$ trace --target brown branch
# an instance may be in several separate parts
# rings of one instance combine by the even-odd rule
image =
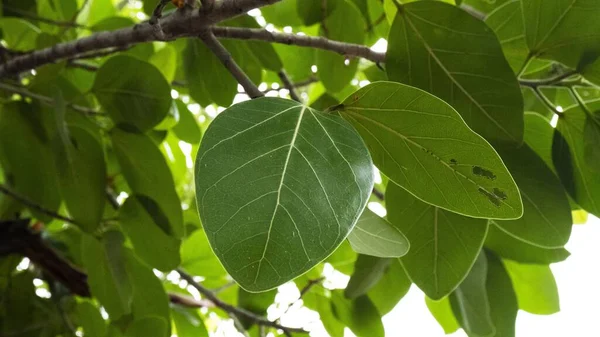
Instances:
[[[259,325],[271,327],[289,332],[300,333],[309,333],[306,330],[297,328],[292,328],[284,326],[275,322],[270,321],[249,311],[229,304],[222,301],[212,292],[197,282],[193,280],[193,277],[181,269],[177,269],[177,271],[180,275],[182,279],[186,280],[189,284],[200,292],[204,296],[218,307],[231,315],[234,315],[238,317],[244,317]]]
[[[43,65],[74,57],[78,55],[98,50],[116,47],[121,47],[143,42],[158,41],[155,32],[155,27],[148,22],[131,27],[117,30],[101,32],[73,41],[62,43],[18,57],[14,58],[0,66],[0,78],[13,74],[36,68]],[[281,1],[282,0],[238,0],[234,1],[217,1],[209,12],[202,8],[191,10],[178,10],[170,15],[166,16],[161,21],[161,28],[165,35],[172,39],[187,36],[196,36],[207,27],[228,19],[241,15],[252,9]]]
[[[294,85],[287,74],[284,69],[281,69],[278,73],[278,75],[282,82],[284,86],[289,92],[292,99],[298,102],[301,102],[301,100],[294,88]]]
[[[53,105],[55,103],[53,99],[49,97],[35,93],[31,92],[24,88],[3,83],[0,82],[0,88],[9,92],[18,94],[27,97],[35,99],[47,104]],[[98,115],[104,115],[104,113],[97,111],[93,109],[71,103],[67,103],[66,106],[74,110],[91,116]]]
[[[231,74],[244,89],[248,96],[252,98],[256,98],[264,96],[264,95],[252,81],[244,72],[235,61],[231,55],[227,50],[216,38],[211,31],[207,29],[200,34],[199,36],[205,44],[220,61]]]
[[[536,88],[541,86],[545,86],[554,85],[568,78],[578,74],[577,70],[571,70],[563,73],[554,77],[549,78],[545,79],[533,80],[519,79],[519,85],[532,88]]]
[[[256,29],[232,27],[212,27],[212,30],[216,37],[225,38],[251,40],[257,40],[292,45],[315,48],[332,51],[347,56],[361,57],[376,63],[385,61],[385,53],[376,52],[372,50],[367,46],[357,44],[347,43],[332,40],[322,37],[318,37],[285,33],[271,32],[264,29]]]
[[[197,300],[193,298],[174,293],[169,293],[168,295],[171,303],[183,306],[190,308],[213,308],[216,306],[212,302],[204,300]]]

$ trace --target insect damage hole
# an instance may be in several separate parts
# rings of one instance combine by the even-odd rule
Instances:
[[[483,177],[491,180],[495,180],[496,179],[496,175],[493,172],[478,166],[473,166],[472,171],[473,174],[478,176],[482,176]]]

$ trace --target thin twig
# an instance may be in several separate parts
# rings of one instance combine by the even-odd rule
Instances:
[[[200,299],[201,300],[197,300],[191,297],[185,296],[179,294],[173,293],[169,293],[168,295],[171,303],[176,304],[190,308],[214,308],[215,306],[212,302]]]
[[[385,197],[384,193],[375,187],[373,187],[372,192],[373,195],[379,199],[379,200],[384,201]]]
[[[365,32],[372,32],[376,27],[387,19],[386,13],[382,13],[378,19],[368,25],[368,26],[365,30]]]
[[[193,277],[181,269],[176,270],[180,274],[181,278],[188,282],[191,286],[198,290],[201,294],[211,301],[218,307],[230,314],[240,317],[244,317],[253,321],[257,324],[275,328],[280,330],[298,333],[309,333],[306,330],[297,328],[292,328],[284,326],[275,322],[270,321],[264,318],[244,309],[236,307],[222,301],[212,292],[197,282],[193,280]]]
[[[31,20],[61,27],[74,28],[80,28],[89,30],[90,28],[84,25],[82,25],[69,21],[58,21],[34,15],[29,12],[21,10],[20,9],[5,5],[4,8],[16,13],[25,18]]]
[[[309,47],[332,51],[347,56],[360,57],[376,63],[381,62],[385,62],[385,53],[377,52],[364,45],[348,43],[332,40],[326,38],[288,33],[272,32],[264,29],[252,28],[226,27],[217,26],[211,28],[216,37],[225,38],[249,40],[257,40],[305,47]]]
[[[36,99],[47,104],[54,105],[55,103],[53,99],[49,97],[28,91],[27,89],[15,86],[0,82],[0,88],[7,91],[31,98]],[[93,109],[70,103],[67,103],[66,106],[74,110],[91,116],[98,115],[105,115],[105,113],[97,111]]]
[[[292,99],[298,102],[301,102],[301,100],[294,88],[294,85],[287,74],[284,69],[281,69],[278,73],[278,75],[282,82],[284,86],[289,92]]]
[[[543,86],[553,85],[558,83],[570,77],[578,74],[577,70],[571,70],[562,74],[549,78],[545,79],[533,80],[519,79],[519,84],[523,86],[534,88],[536,87]]]
[[[11,189],[4,185],[0,184],[0,192],[1,192],[11,197],[24,204],[30,208],[53,218],[61,220],[68,223],[83,227],[81,224],[73,219],[61,215],[53,211],[46,209],[25,197],[15,192]]]
[[[276,321],[280,321],[280,319],[288,313],[290,309],[304,297],[304,295],[308,293],[315,285],[319,284],[325,280],[325,277],[320,277],[320,278],[309,280],[309,282],[300,290],[300,294],[298,298],[288,306]]]
[[[206,45],[221,62],[225,67],[243,88],[250,98],[255,98],[265,96],[244,72],[235,61],[227,50],[217,39],[210,30],[206,30],[199,36]]]
[[[534,93],[542,102],[544,104],[554,113],[560,116],[564,112],[559,111],[554,105],[539,89],[539,87],[534,87],[530,88],[532,89]]]

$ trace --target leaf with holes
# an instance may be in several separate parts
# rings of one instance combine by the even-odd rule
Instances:
[[[487,139],[521,143],[523,136],[523,100],[517,79],[505,58],[498,39],[492,30],[481,21],[457,7],[437,1],[419,1],[404,5],[395,20],[390,31],[386,62],[389,79],[402,82],[426,90],[451,104],[461,115],[472,129]]]
[[[410,245],[406,237],[386,220],[380,217],[368,209],[365,209],[354,228],[348,237],[348,241],[356,253],[380,257],[400,257],[405,255],[408,251]]]
[[[196,159],[195,170],[197,203],[203,226],[213,250],[231,276],[246,290],[254,292],[272,289],[304,273],[331,254],[343,241],[354,226],[365,206],[373,185],[372,162],[363,141],[351,125],[338,116],[324,114],[292,101],[275,98],[261,98],[235,105],[218,115],[206,132]]]
[[[522,215],[523,207],[517,186],[501,159],[491,145],[469,128],[454,109],[442,100],[419,89],[397,83],[387,82],[377,82],[364,87],[348,97],[338,109],[342,116],[352,123],[367,143],[375,164],[385,175],[421,200],[439,207],[468,216],[480,218],[515,219]]]
[[[388,220],[403,232],[411,243],[411,250],[401,260],[409,277],[430,298],[438,300],[452,292],[467,275],[479,253],[483,244],[488,228],[487,220],[470,218],[446,211],[420,201],[401,188],[394,184],[389,184],[387,189],[386,200],[388,207]]]

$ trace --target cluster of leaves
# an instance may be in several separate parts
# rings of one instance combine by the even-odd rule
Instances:
[[[261,9],[260,16],[243,15],[218,24],[225,27],[256,28],[267,25],[350,44],[371,45],[384,38],[388,45],[384,64],[374,64],[327,50],[233,39],[221,41],[241,69],[258,86],[272,88],[266,97],[240,102],[237,82],[220,60],[199,38],[186,38],[168,42],[150,42],[64,60],[1,81],[0,138],[0,222],[30,217],[49,245],[86,273],[92,298],[75,296],[44,267],[18,268],[22,251],[0,259],[0,334],[12,336],[59,336],[81,329],[86,336],[204,336],[232,311],[216,309],[202,311],[172,299],[188,294],[186,283],[170,272],[178,268],[201,278],[204,287],[219,289],[219,299],[262,316],[275,301],[276,287],[292,280],[302,292],[303,305],[317,312],[330,336],[343,336],[346,326],[358,336],[384,336],[381,317],[391,311],[414,283],[426,294],[427,306],[447,334],[463,328],[469,336],[513,336],[517,310],[549,315],[559,310],[557,289],[549,264],[565,260],[572,224],[589,213],[600,217],[600,48],[600,4],[595,0],[412,1],[380,0],[285,0]],[[157,1],[119,2],[108,0],[2,0],[0,23],[2,62],[27,52],[106,31],[132,26],[153,11]],[[331,289],[319,284],[327,264],[351,278],[346,289]],[[279,75],[284,69],[305,103],[286,99]],[[266,332],[247,316],[237,325],[253,336]],[[291,334],[268,326],[273,334]],[[375,181],[375,167],[382,179]]]

